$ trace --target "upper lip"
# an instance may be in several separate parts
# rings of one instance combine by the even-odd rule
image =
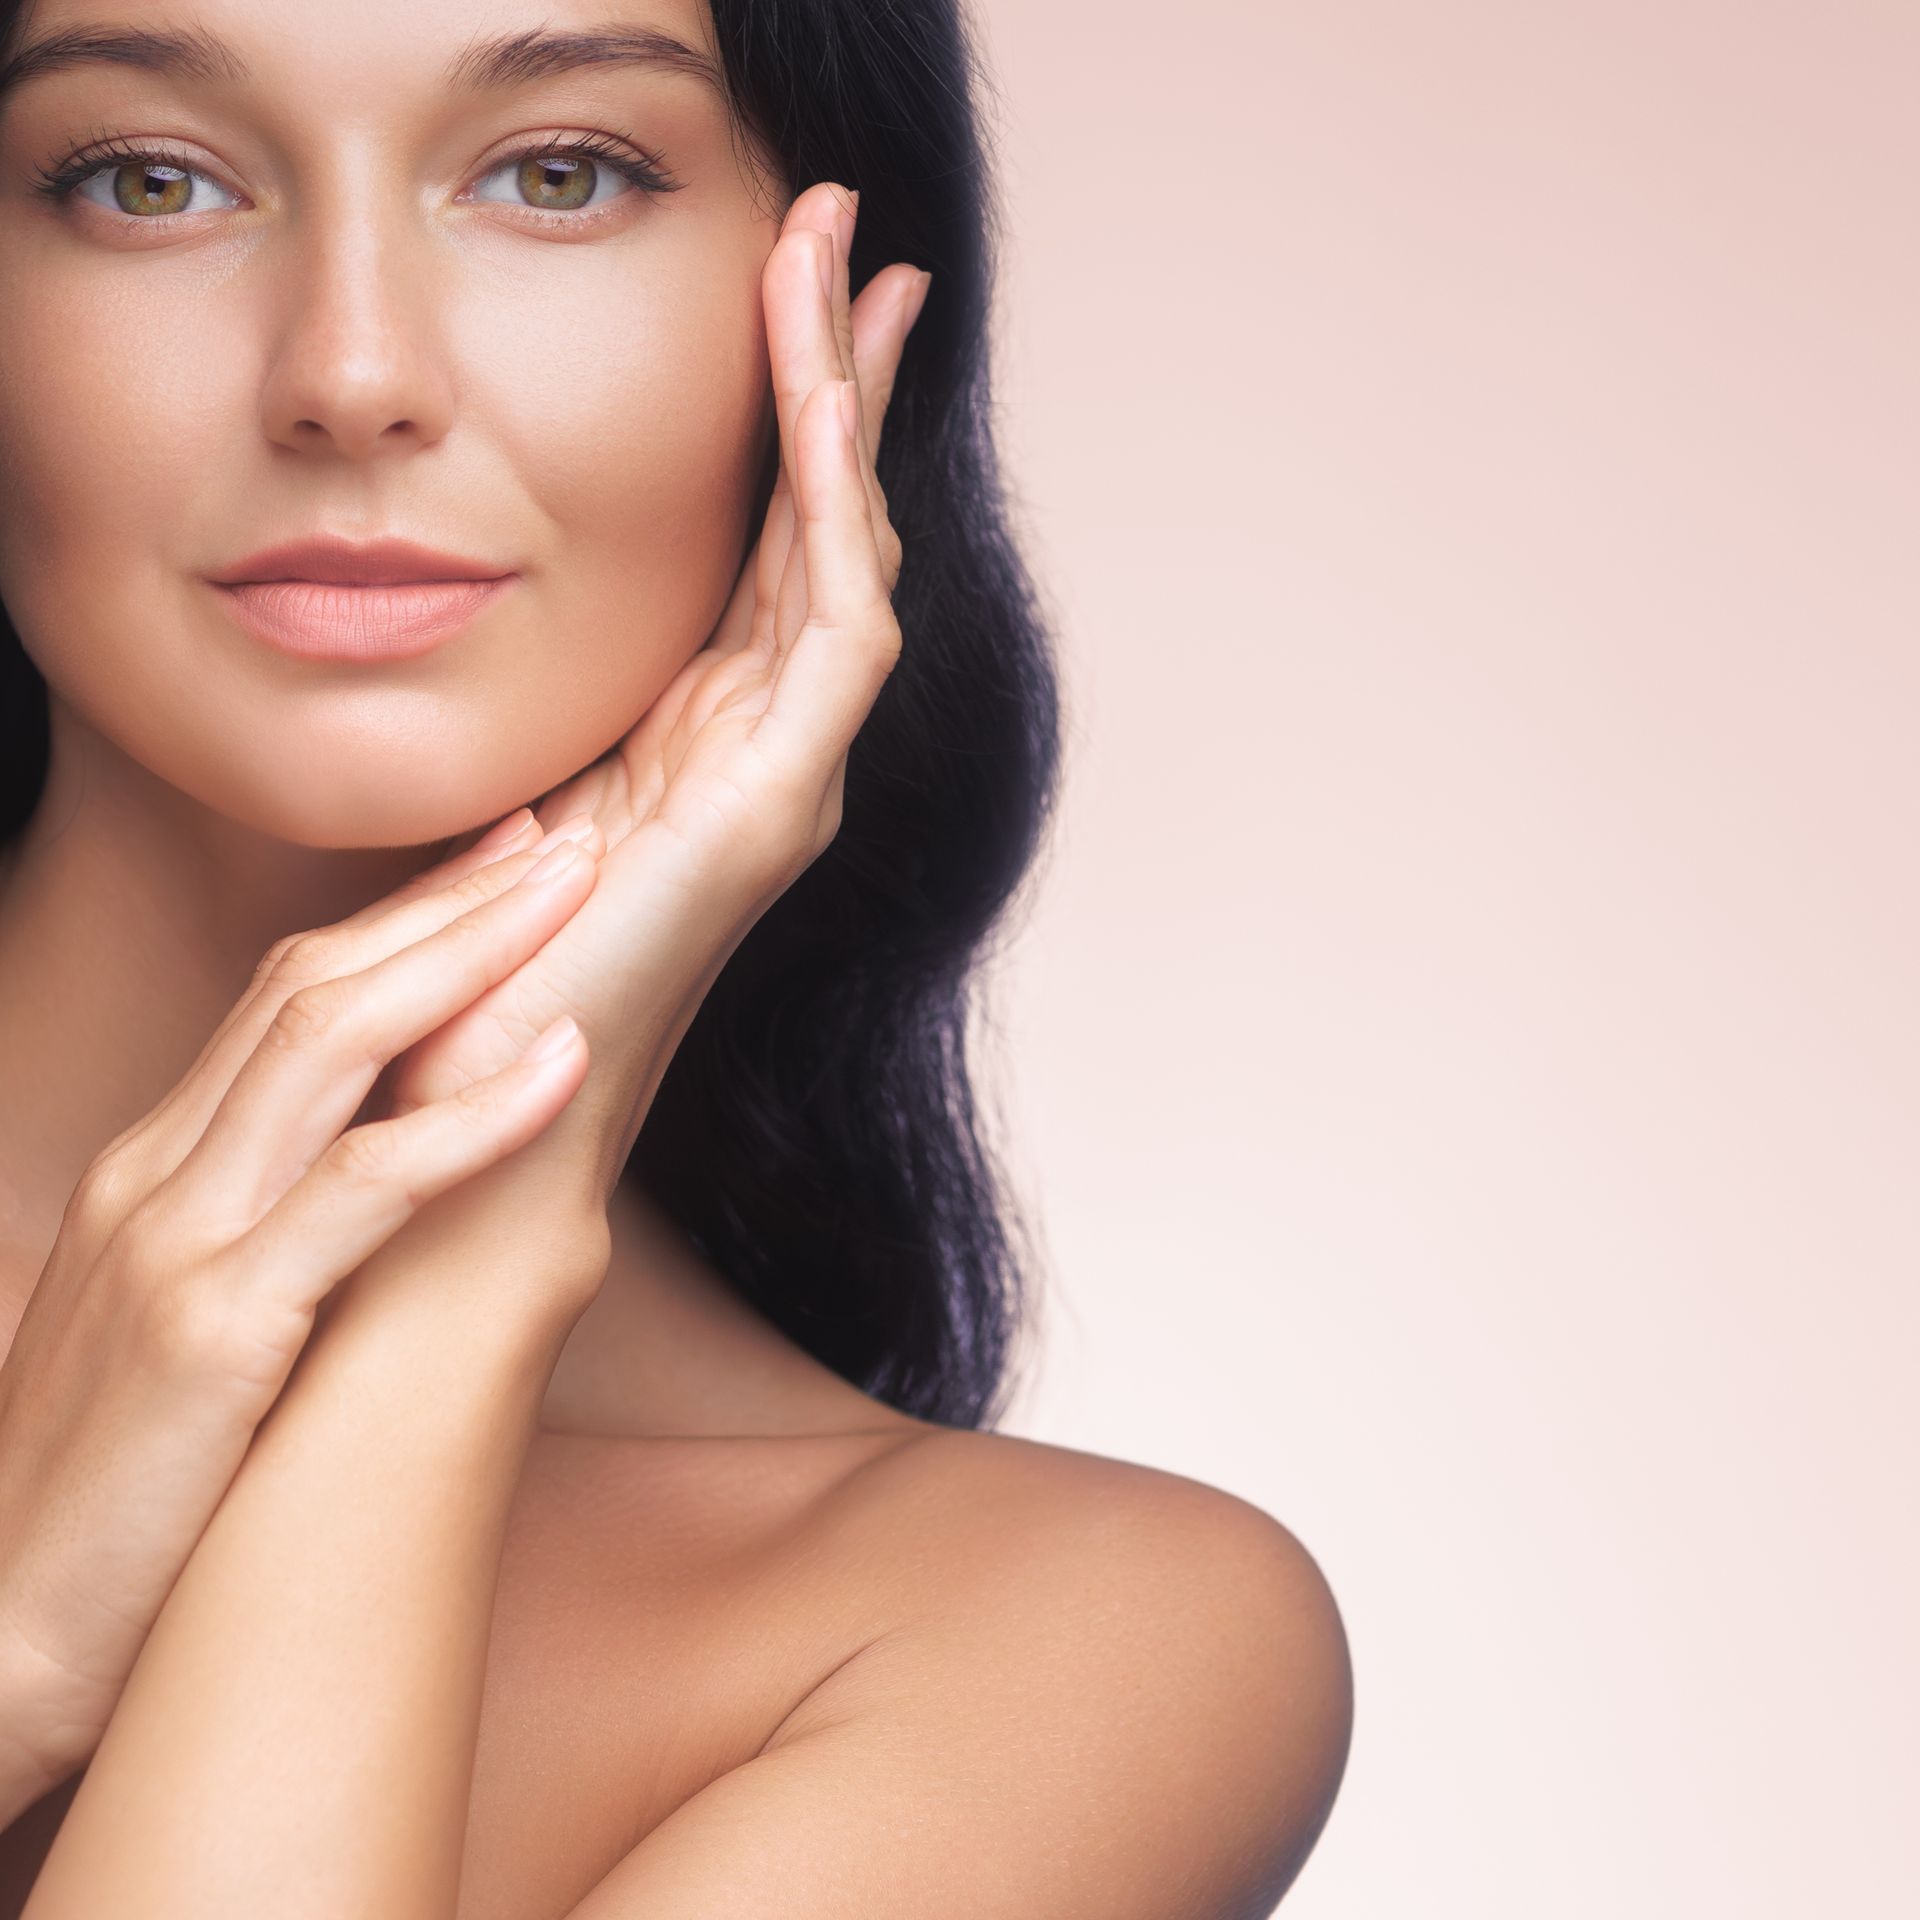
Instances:
[[[293,541],[256,552],[209,577],[222,584],[286,580],[307,580],[341,584],[386,585],[425,581],[493,579],[513,571],[490,563],[435,550],[398,537],[360,541],[332,535]]]

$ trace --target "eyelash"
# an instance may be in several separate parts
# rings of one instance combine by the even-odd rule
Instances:
[[[503,155],[486,169],[486,175],[532,159],[583,154],[608,166],[647,195],[659,195],[680,190],[685,183],[674,178],[654,157],[607,134],[592,133],[549,138]],[[113,138],[79,150],[55,167],[34,169],[34,190],[56,202],[66,201],[84,181],[110,163],[154,162],[198,174],[206,173],[163,145],[143,146]],[[563,221],[579,219],[584,212],[604,213],[604,207],[574,211],[525,207],[521,211],[549,215]],[[150,223],[180,217],[176,215],[129,216],[130,223]]]

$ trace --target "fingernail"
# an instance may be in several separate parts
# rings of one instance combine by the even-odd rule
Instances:
[[[835,238],[823,233],[817,235],[816,242],[817,263],[823,291],[829,303],[833,302],[835,286]]]
[[[530,808],[523,806],[499,822],[475,844],[473,851],[478,852],[506,848],[526,834],[528,828],[535,824],[535,817]]]
[[[850,190],[848,196],[852,203],[851,207],[839,204],[837,195],[834,220],[834,233],[841,257],[849,260],[854,235],[859,196],[857,190]]]
[[[932,274],[922,269],[917,286],[909,290],[904,299],[905,322],[903,332],[910,332],[917,321],[924,307],[931,284]]]
[[[550,841],[571,841],[584,845],[594,831],[594,818],[590,812],[583,812],[571,817],[556,828],[548,837]]]
[[[560,876],[580,855],[582,850],[574,840],[566,840],[545,854],[521,879],[520,885],[533,885],[544,884]]]
[[[569,1014],[555,1021],[532,1042],[522,1055],[522,1062],[535,1062],[550,1059],[560,1054],[570,1043],[579,1030],[577,1021]]]

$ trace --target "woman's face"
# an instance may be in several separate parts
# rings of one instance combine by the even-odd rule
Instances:
[[[169,783],[224,815],[304,846],[414,845],[461,831],[555,784],[617,740],[706,639],[737,574],[772,416],[759,279],[781,212],[737,154],[703,0],[193,0],[36,0],[20,25],[28,70],[0,100],[0,593],[49,686],[91,727]],[[402,538],[514,573],[464,628],[422,654],[382,662],[300,659],[255,636],[212,577],[261,549],[318,535]],[[586,29],[622,29],[628,57],[579,61]],[[712,62],[639,58],[651,29]],[[137,51],[128,35],[179,34],[176,57]],[[70,36],[73,56],[36,67],[31,50]],[[678,184],[638,185],[617,170],[622,158]],[[35,184],[61,172],[78,183],[60,200]]]

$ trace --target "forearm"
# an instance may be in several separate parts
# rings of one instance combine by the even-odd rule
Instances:
[[[139,1912],[145,1919],[452,1920],[456,1905],[485,1659],[505,1521],[559,1343],[559,1323],[512,1312],[507,1289],[529,1276],[441,1267],[409,1273],[393,1260],[358,1274],[326,1329],[314,1336],[160,1614],[29,1901],[25,1920]]]

